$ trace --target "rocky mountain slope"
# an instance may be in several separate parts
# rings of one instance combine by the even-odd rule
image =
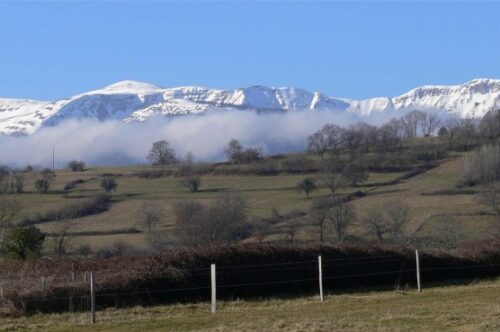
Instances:
[[[312,92],[292,87],[277,88],[262,86],[256,86],[227,90],[192,86],[171,88],[161,88],[150,84],[132,81],[122,81],[99,90],[87,92],[67,99],[50,102],[12,99],[0,99],[0,133],[18,135],[31,134],[43,126],[54,126],[67,119],[76,119],[95,118],[103,121],[109,119],[121,120],[126,122],[143,121],[154,115],[175,116],[189,114],[200,114],[211,111],[238,110],[264,112],[315,111],[349,112],[360,120],[378,116],[382,113],[402,113],[416,109],[432,112],[441,112],[461,117],[481,117],[489,110],[500,107],[500,80],[490,79],[476,79],[461,85],[449,86],[423,86],[393,98],[383,97],[360,100],[330,97],[318,92]]]

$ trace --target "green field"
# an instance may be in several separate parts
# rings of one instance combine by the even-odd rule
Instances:
[[[90,317],[89,313],[41,314],[18,318],[0,318],[0,331],[21,331],[26,330],[49,331],[236,331],[422,331],[500,331],[500,280],[455,286],[428,288],[418,295],[414,290],[359,293],[326,296],[324,302],[320,304],[318,296],[295,299],[279,299],[256,301],[246,301],[238,300],[219,303],[217,313],[211,316],[209,303],[167,305],[146,308],[140,307],[125,309],[108,309],[97,312],[97,325],[89,324]]]
[[[72,172],[68,170],[58,170],[56,179],[49,194],[39,194],[35,192],[30,179],[26,179],[26,193],[14,196],[22,203],[23,209],[19,218],[33,216],[71,204],[102,193],[99,184],[101,174],[113,174],[118,184],[118,190],[112,194],[112,202],[108,211],[101,213],[71,220],[69,231],[76,234],[72,243],[73,248],[83,244],[89,244],[94,251],[119,241],[128,243],[139,249],[148,249],[148,233],[137,224],[137,214],[143,203],[153,201],[164,206],[166,213],[164,219],[155,231],[171,236],[174,223],[172,208],[176,202],[191,199],[208,202],[224,191],[240,191],[248,202],[250,219],[269,215],[274,207],[282,214],[295,210],[307,212],[311,208],[312,201],[296,190],[296,182],[313,174],[291,175],[284,173],[274,176],[238,175],[206,175],[201,177],[202,184],[200,192],[194,193],[179,185],[181,178],[170,176],[151,179],[137,177],[137,172],[152,169],[147,167],[93,168],[80,172]],[[407,228],[407,233],[431,237],[435,231],[435,223],[438,214],[446,214],[455,215],[456,229],[462,242],[490,236],[488,231],[495,222],[497,217],[482,213],[487,209],[476,202],[475,195],[467,194],[431,194],[445,190],[455,190],[461,174],[461,164],[459,159],[451,158],[442,162],[440,166],[424,173],[392,185],[380,185],[399,177],[404,173],[370,173],[367,181],[360,187],[349,187],[341,189],[339,194],[343,195],[361,190],[369,195],[353,201],[358,216],[361,220],[365,210],[371,207],[382,208],[390,202],[399,201],[408,204],[411,208],[412,219]],[[316,240],[318,237],[316,229],[306,223],[300,229],[297,236],[298,240]],[[282,226],[278,224],[273,226],[269,236],[264,240],[276,240],[287,239]],[[351,235],[360,238],[370,238],[365,226],[359,222],[349,230]],[[43,231],[50,232],[56,230],[59,222],[49,222],[36,225]],[[86,181],[68,191],[63,191],[65,184],[78,179]],[[141,233],[129,234],[112,234],[131,228],[137,228]],[[312,193],[312,198],[328,195],[324,187]],[[94,232],[93,235],[77,236],[81,232]],[[328,234],[327,239],[333,238]]]

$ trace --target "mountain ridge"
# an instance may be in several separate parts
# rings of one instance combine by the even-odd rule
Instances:
[[[110,119],[128,122],[137,121],[144,121],[155,115],[173,116],[191,114],[202,114],[210,111],[231,110],[244,110],[261,112],[280,111],[323,111],[348,112],[362,120],[382,114],[402,113],[416,109],[460,117],[481,117],[489,110],[500,107],[500,79],[477,78],[460,85],[428,85],[417,87],[397,97],[377,97],[360,100],[332,97],[319,92],[312,92],[295,87],[272,87],[260,85],[233,89],[220,89],[197,86],[187,86],[164,88],[148,83],[129,80],[117,82],[100,89],[85,92],[69,98],[50,102],[27,99],[0,98],[0,134],[21,135],[34,133],[42,126],[54,126],[65,120],[94,118],[102,121]]]

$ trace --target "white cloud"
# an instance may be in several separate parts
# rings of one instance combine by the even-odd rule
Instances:
[[[356,120],[352,114],[348,113],[302,111],[300,112],[260,114],[246,111],[229,111],[197,115],[182,116],[174,118],[154,117],[145,122],[124,123],[120,121],[71,120],[54,127],[42,128],[31,136],[19,137],[0,136],[0,163],[15,166],[22,166],[28,164],[47,166],[52,164],[52,147],[56,152],[56,162],[58,166],[63,166],[72,159],[83,160],[92,165],[109,165],[138,164],[146,162],[145,158],[153,142],[162,139],[168,140],[180,157],[190,150],[198,160],[209,161],[223,160],[225,147],[228,141],[233,138],[239,139],[243,145],[250,147],[261,146],[265,153],[282,153],[301,150],[306,147],[308,136],[326,123],[331,122],[346,126]]]

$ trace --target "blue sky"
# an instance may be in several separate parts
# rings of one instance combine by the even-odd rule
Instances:
[[[494,2],[253,2],[75,2],[39,2],[0,2],[0,96],[49,100],[66,97],[126,79],[150,82],[161,86],[198,85],[223,88],[233,88],[258,84],[277,86],[295,86],[339,97],[362,98],[378,96],[394,96],[422,84],[457,84],[479,77],[500,78],[500,3]]]

